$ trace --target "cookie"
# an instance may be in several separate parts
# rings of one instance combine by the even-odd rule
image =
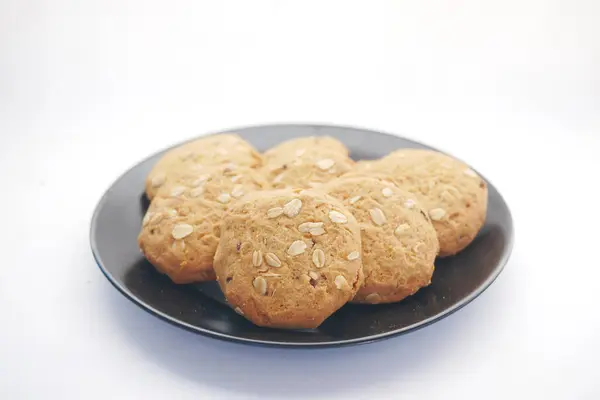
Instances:
[[[250,168],[239,167],[235,171],[224,171],[221,167],[204,168],[204,173],[198,175],[186,173],[171,175],[171,181],[160,190],[151,203],[143,221],[143,225],[138,238],[138,244],[144,255],[158,271],[169,276],[172,281],[179,284],[212,280],[216,279],[212,267],[214,255],[219,241],[221,221],[228,205],[250,191],[261,190],[269,186],[259,172]]]
[[[263,155],[265,164],[281,164],[294,161],[297,157],[301,158],[306,155],[318,155],[323,157],[332,154],[336,154],[348,157],[348,150],[345,145],[335,138],[327,136],[310,136],[292,139],[281,143],[267,150]]]
[[[361,241],[359,226],[352,214],[336,199],[314,190],[285,189],[248,194],[230,207],[223,221],[221,238],[215,257],[214,266],[220,286],[228,301],[237,311],[258,326],[297,329],[318,327],[324,320],[354,297],[362,282]]]
[[[153,199],[159,189],[169,183],[172,173],[198,172],[209,166],[220,165],[239,166],[255,168],[262,165],[262,157],[251,145],[235,134],[219,134],[203,137],[186,143],[167,152],[156,164],[148,175],[146,181],[146,193],[149,199]]]
[[[373,175],[379,177],[387,177],[399,187],[415,194],[420,202],[426,208],[437,233],[440,246],[440,256],[449,256],[458,253],[471,243],[485,222],[488,196],[486,182],[464,163],[449,156],[435,151],[411,149],[400,149],[379,160],[359,165],[345,176]]]
[[[313,188],[338,177],[351,170],[355,163],[349,158],[347,149],[341,142],[329,137],[308,137],[287,141],[265,152],[265,164],[263,172],[274,188]]]
[[[379,180],[372,177],[356,177],[335,180],[323,186],[321,190],[338,199],[352,212],[360,226],[362,237],[362,257],[365,280],[352,302],[373,304],[397,302],[413,294],[421,288],[430,284],[434,268],[434,262],[439,250],[439,246],[436,232],[424,210],[411,193],[400,189],[392,183]]]

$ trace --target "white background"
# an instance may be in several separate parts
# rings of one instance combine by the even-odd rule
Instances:
[[[509,398],[600,399],[600,350],[599,273],[600,205],[598,193],[600,136],[600,4],[597,0],[413,1],[134,1],[0,0],[0,161],[2,226],[0,233],[0,397],[4,399],[275,399],[279,398],[368,399],[505,399]],[[138,309],[111,287],[94,263],[88,247],[89,220],[98,198],[120,173],[148,154],[180,140],[214,130],[272,122],[320,122],[372,128],[402,134],[450,152],[470,162],[501,190],[514,213],[516,238],[513,255],[502,275],[487,292],[457,314],[415,333],[374,344],[335,350],[299,351],[258,348],[219,342],[176,329]]]

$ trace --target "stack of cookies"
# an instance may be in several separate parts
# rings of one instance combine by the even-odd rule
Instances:
[[[185,144],[166,153],[150,173],[146,182],[146,193],[151,201],[138,240],[142,252],[157,270],[179,284],[216,280],[234,310],[259,326],[295,329],[315,328],[347,302],[370,304],[398,302],[430,284],[436,258],[454,255],[470,244],[484,223],[487,209],[487,187],[484,181],[465,164],[444,154],[428,150],[400,149],[378,160],[354,162],[341,142],[329,137],[304,137],[282,143],[261,154],[237,135],[222,134],[207,137]]]

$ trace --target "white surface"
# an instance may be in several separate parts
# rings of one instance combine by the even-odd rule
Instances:
[[[600,399],[600,314],[597,310],[599,214],[598,185],[600,138],[600,3],[595,0],[428,1],[112,1],[0,1],[0,170],[3,183],[0,282],[0,399],[206,399],[343,398],[504,399],[509,398]],[[94,206],[105,189],[122,171],[155,150],[195,134],[250,124],[296,121],[338,123],[401,133],[454,153],[470,162],[493,181],[506,197],[515,218],[516,242],[512,259],[494,285],[471,305],[443,321],[412,334],[371,345],[324,351],[295,351],[258,348],[223,343],[182,331],[141,311],[112,288],[94,264],[88,245],[88,227]]]

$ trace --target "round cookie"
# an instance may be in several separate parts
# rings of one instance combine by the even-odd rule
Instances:
[[[274,188],[312,188],[327,182],[351,170],[354,164],[348,155],[348,150],[339,140],[326,136],[312,136],[292,139],[275,146],[264,153],[265,164],[263,168],[263,172]]]
[[[288,162],[281,164],[267,164],[262,168],[262,172],[274,188],[315,188],[336,178],[351,170],[353,166],[353,161],[345,155],[331,154],[324,156],[320,156],[316,153],[308,156],[299,157],[292,162]]]
[[[168,184],[173,174],[180,174],[187,171],[191,173],[201,171],[204,167],[222,164],[233,168],[240,166],[255,168],[262,165],[262,157],[251,145],[235,134],[218,134],[204,137],[188,142],[169,151],[159,160],[148,175],[146,181],[146,193],[149,199],[153,198],[164,185]]]
[[[289,163],[295,161],[298,157],[301,158],[307,155],[312,155],[324,157],[331,154],[335,154],[348,157],[348,150],[345,145],[335,138],[327,136],[310,136],[292,139],[281,143],[269,149],[263,154],[265,164],[273,164],[275,165]]]
[[[215,257],[214,266],[220,286],[228,301],[236,311],[259,326],[294,329],[315,328],[334,312],[354,297],[363,280],[362,265],[360,257],[361,243],[360,230],[354,217],[339,201],[320,192],[296,189],[284,189],[248,194],[230,207],[223,221],[221,239]]]
[[[387,177],[399,187],[415,194],[420,202],[427,210],[437,233],[440,246],[440,256],[448,256],[456,254],[471,243],[485,222],[488,196],[486,183],[471,169],[464,163],[449,156],[435,151],[415,149],[400,149],[379,160],[359,165],[345,176],[371,175],[378,177]]]
[[[268,184],[257,170],[240,167],[233,171],[223,171],[221,167],[206,168],[202,175],[184,174],[173,174],[171,184],[164,186],[153,199],[143,220],[143,224],[137,243],[147,259],[159,271],[169,276],[173,282],[181,284],[216,279],[212,268],[213,258],[220,238],[220,225],[226,209],[233,201],[251,191],[268,188]]]
[[[362,257],[365,280],[352,302],[373,304],[397,302],[413,294],[421,288],[430,284],[439,247],[435,230],[426,214],[412,194],[400,189],[390,182],[382,181],[372,177],[341,178],[326,184],[320,189],[343,202],[356,218],[361,228],[362,240]]]

